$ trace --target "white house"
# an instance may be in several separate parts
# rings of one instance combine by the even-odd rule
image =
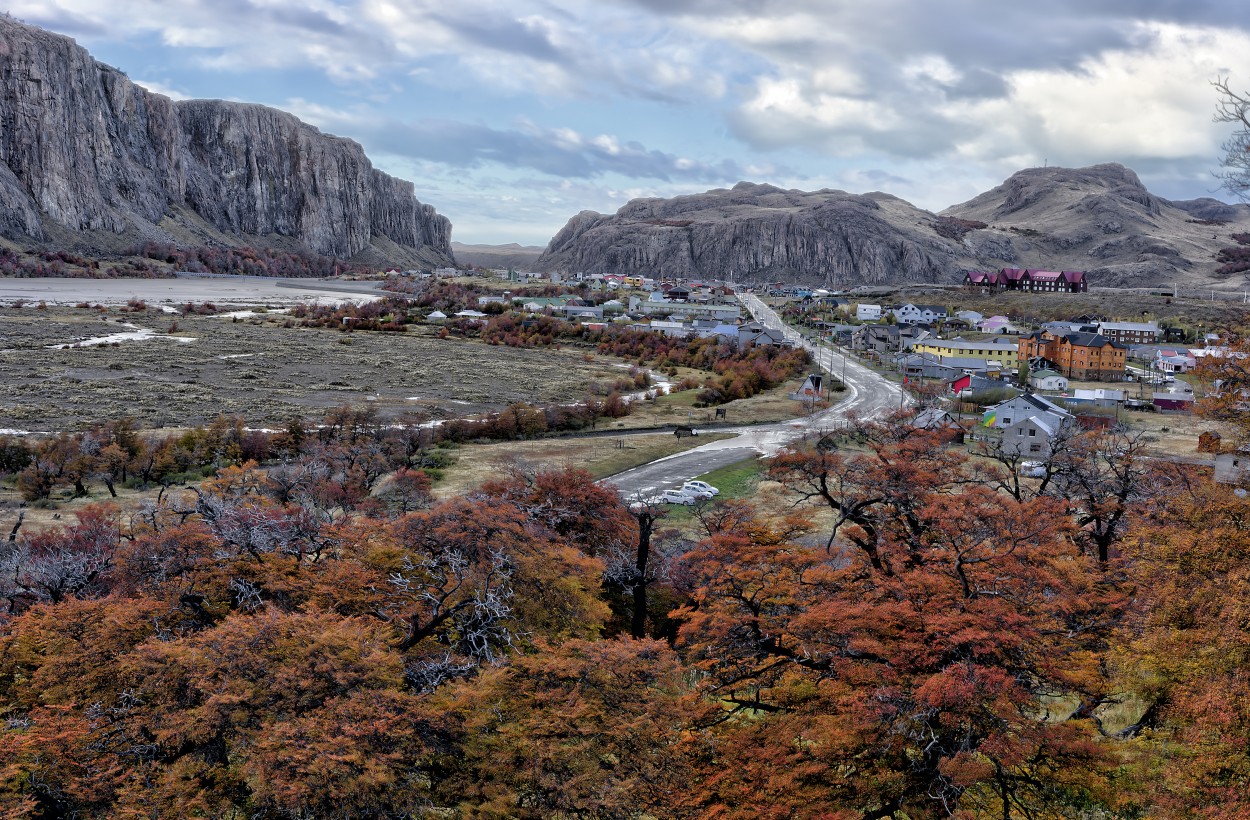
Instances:
[[[1092,403],[1098,406],[1112,406],[1125,400],[1126,392],[1121,389],[1098,388],[1090,389],[1079,388],[1074,391],[1074,398]]]
[[[972,310],[964,310],[957,312],[956,316],[974,326],[981,322],[984,318],[983,314]]]
[[[882,315],[882,306],[878,305],[859,303],[856,307],[856,318],[861,321],[876,321],[880,319]]]
[[[894,310],[894,315],[897,322],[901,324],[931,324],[947,319],[947,311],[943,306],[914,304],[910,303]]]
[[[1041,413],[1019,419],[1014,423],[1002,428],[1000,445],[1003,452],[1021,455],[1035,455],[1046,458],[1052,455],[1052,441],[1060,432],[1065,424],[1070,423],[1070,417],[1066,418],[1050,413]]]
[[[1065,391],[1070,381],[1060,373],[1049,369],[1043,369],[1029,374],[1029,384],[1036,389],[1054,391]]]

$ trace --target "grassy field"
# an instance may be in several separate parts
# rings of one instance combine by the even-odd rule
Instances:
[[[743,460],[696,477],[718,488],[720,492],[711,503],[732,499],[754,499],[759,495],[762,473],[766,466],[764,461],[757,457],[750,457]],[[667,505],[667,514],[665,518],[665,526],[672,526],[684,529],[693,525],[696,517],[692,507],[677,505]]]
[[[800,387],[802,379],[795,379],[774,389],[750,398],[737,400],[715,407],[696,408],[694,404],[699,390],[694,389],[637,402],[630,416],[614,421],[614,426],[625,429],[666,425],[690,425],[695,427],[715,421],[715,409],[725,409],[725,417],[721,421],[734,425],[778,422],[797,417],[807,411],[802,403],[789,397]],[[834,393],[831,399],[836,402],[840,394]]]

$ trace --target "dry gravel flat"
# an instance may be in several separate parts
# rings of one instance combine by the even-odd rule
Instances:
[[[517,401],[540,403],[572,402],[585,397],[589,384],[619,379],[623,372],[602,356],[586,362],[581,351],[495,347],[453,337],[440,341],[432,328],[413,328],[407,333],[373,332],[283,327],[286,316],[271,313],[239,318],[171,315],[153,309],[137,312],[63,307],[0,308],[0,428],[42,432],[75,429],[93,421],[133,416],[145,427],[177,427],[204,423],[223,413],[242,415],[250,426],[278,426],[296,415],[308,417],[345,404],[375,406],[386,418],[418,413],[439,417],[498,408]],[[155,333],[147,338],[60,349],[50,347],[136,331],[125,324]]]

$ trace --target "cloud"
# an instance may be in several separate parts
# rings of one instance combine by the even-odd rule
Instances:
[[[416,160],[433,162],[455,168],[479,169],[492,165],[528,169],[559,178],[590,179],[613,175],[629,179],[644,179],[668,182],[682,181],[715,184],[742,180],[749,172],[733,160],[706,161],[648,148],[635,141],[625,141],[611,134],[587,135],[568,128],[545,128],[521,118],[512,129],[500,129],[481,124],[433,118],[404,122],[382,116],[368,109],[341,111],[297,99],[289,101],[286,109],[317,127],[356,138],[368,149]]]
[[[161,82],[138,79],[134,79],[133,82],[151,92],[165,96],[175,101],[190,99],[189,95],[173,87],[166,82]]]

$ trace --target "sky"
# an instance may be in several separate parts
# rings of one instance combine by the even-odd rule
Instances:
[[[361,142],[375,167],[415,183],[418,198],[452,219],[454,241],[543,245],[577,212],[611,213],[635,197],[667,197],[752,181],[805,190],[885,191],[934,211],[968,200],[1023,168],[1119,162],[1135,170],[1152,192],[1175,200],[1222,195],[1214,175],[1232,126],[1212,121],[1217,97],[1210,81],[1227,76],[1235,89],[1250,89],[1250,8],[1241,0],[573,0],[9,0],[1,12],[66,35],[150,90],[176,98],[221,98],[284,108],[324,131]]]

